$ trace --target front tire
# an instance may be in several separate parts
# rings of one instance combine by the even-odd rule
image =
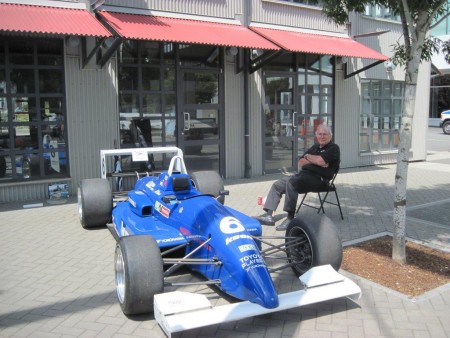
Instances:
[[[343,252],[341,240],[336,227],[332,221],[326,215],[315,215],[313,216],[298,216],[291,221],[286,230],[286,250],[289,263],[293,263],[292,268],[296,275],[300,276],[311,268],[317,266],[330,264],[338,272],[342,262]]]
[[[113,202],[111,187],[108,181],[104,179],[85,179],[82,180],[78,189],[78,212],[80,221],[84,229],[104,226],[111,221]]]
[[[443,132],[446,134],[450,134],[450,121],[447,121],[443,123]]]
[[[115,279],[117,295],[122,310],[125,315],[131,315],[149,313],[153,311],[153,301],[154,295],[163,292],[163,263],[160,251],[156,241],[153,237],[146,235],[140,236],[132,236],[122,237],[119,241],[116,247],[115,258]]]
[[[191,179],[194,186],[198,191],[204,194],[208,194],[212,195],[217,198],[217,199],[221,204],[225,204],[225,196],[219,193],[224,190],[224,185],[222,179],[217,172],[213,171],[197,171],[199,172],[194,172],[190,174]]]

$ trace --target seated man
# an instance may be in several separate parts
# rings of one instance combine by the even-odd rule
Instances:
[[[333,176],[340,163],[340,147],[332,142],[332,133],[331,128],[323,124],[318,126],[315,134],[318,142],[306,151],[304,155],[300,157],[298,163],[301,170],[297,174],[283,178],[274,182],[267,196],[263,209],[265,212],[263,215],[255,217],[261,224],[270,225],[274,225],[273,213],[276,209],[280,201],[283,194],[285,194],[284,210],[288,213],[287,217],[275,230],[285,230],[290,221],[295,215],[298,194],[317,191],[326,188],[330,180]]]

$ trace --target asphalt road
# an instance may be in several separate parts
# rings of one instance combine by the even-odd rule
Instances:
[[[450,134],[445,134],[443,133],[442,128],[436,127],[428,127],[427,140],[427,150],[432,152],[437,151],[450,151]]]

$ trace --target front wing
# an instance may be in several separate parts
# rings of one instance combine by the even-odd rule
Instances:
[[[357,301],[361,295],[361,290],[357,284],[337,272],[329,265],[325,265],[312,268],[302,275],[299,279],[303,286],[302,290],[279,294],[279,306],[273,309],[269,309],[247,301],[220,306],[213,308],[206,296],[178,291],[154,295],[154,312],[155,318],[165,333],[170,338],[172,333],[220,323],[239,320],[250,317],[289,309],[338,298],[347,297]]]

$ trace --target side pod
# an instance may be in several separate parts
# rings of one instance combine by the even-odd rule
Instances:
[[[279,295],[279,306],[273,309],[269,309],[247,301],[220,306],[213,308],[206,296],[178,291],[154,295],[154,312],[155,318],[166,335],[170,338],[172,333],[210,325],[239,320],[250,317],[289,309],[343,297],[348,297],[357,301],[361,295],[361,290],[357,284],[337,272],[329,264],[312,268],[302,275],[299,279],[304,289]]]

